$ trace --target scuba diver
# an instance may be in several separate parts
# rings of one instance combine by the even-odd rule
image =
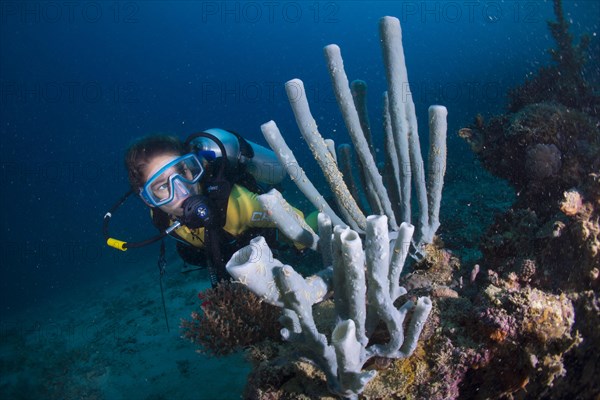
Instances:
[[[243,138],[235,132],[219,129],[209,129],[203,132],[193,134],[184,142],[173,136],[156,135],[142,138],[133,143],[126,151],[125,160],[131,190],[105,215],[104,231],[108,244],[122,250],[152,243],[168,235],[177,240],[177,250],[184,262],[196,265],[207,265],[212,286],[229,278],[224,266],[234,252],[247,245],[251,238],[261,235],[275,248],[278,241],[275,225],[266,214],[256,198],[264,191],[260,183],[271,185],[279,183],[287,175],[272,151]],[[114,212],[132,192],[137,194],[150,209],[153,223],[161,233],[152,239],[136,243],[128,243],[111,238],[108,234],[108,223]],[[164,241],[161,247],[161,256],[164,260]],[[300,216],[305,217],[301,211],[294,209]],[[302,245],[294,243],[295,247],[300,250]]]

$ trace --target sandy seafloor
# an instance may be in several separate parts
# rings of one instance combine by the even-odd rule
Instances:
[[[3,315],[0,325],[0,399],[49,399],[150,400],[170,399],[185,400],[240,399],[251,367],[241,352],[233,356],[217,358],[197,353],[195,345],[180,337],[179,321],[198,308],[198,292],[209,287],[208,277],[204,269],[181,273],[183,262],[177,257],[172,241],[168,247],[166,273],[163,279],[170,332],[167,332],[162,305],[157,264],[158,248],[143,253],[145,258],[126,263],[115,276],[64,292],[54,299],[12,317]],[[449,165],[441,211],[442,225],[438,233],[449,249],[459,256],[466,268],[471,268],[478,256],[477,243],[495,214],[508,208],[514,199],[512,190],[504,182],[489,175],[474,161],[473,164]],[[308,204],[292,187],[284,191],[291,203],[303,208]]]
[[[159,276],[155,257],[126,269],[113,279],[100,282],[91,282],[89,286],[72,291],[14,317],[3,317],[0,326],[0,399],[122,399],[126,400],[147,399],[239,399],[250,367],[241,354],[223,358],[212,358],[196,353],[194,345],[180,337],[179,323],[181,318],[187,317],[197,304],[197,292],[208,287],[207,274],[202,271],[180,272],[182,264],[171,249],[168,256],[167,273],[163,276],[170,331],[167,331],[161,300]]]

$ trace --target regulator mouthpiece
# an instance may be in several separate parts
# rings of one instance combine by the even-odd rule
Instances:
[[[208,199],[202,195],[194,195],[185,200],[182,205],[183,211],[183,215],[180,219],[182,223],[191,229],[195,229],[203,227],[209,226],[211,221],[211,215],[208,203]]]

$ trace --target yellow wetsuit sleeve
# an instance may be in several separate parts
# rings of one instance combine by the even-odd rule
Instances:
[[[228,201],[226,224],[223,229],[235,237],[240,235],[250,228],[275,228],[274,222],[268,217],[257,199],[258,195],[239,185],[233,185]],[[186,225],[174,230],[181,238],[196,247],[204,247],[204,228],[190,230]],[[293,209],[300,217],[304,218],[303,213],[294,207]],[[297,248],[302,248],[302,245],[295,244]]]
[[[234,185],[229,200],[227,214],[227,221],[224,229],[229,233],[235,236],[242,234],[247,228],[274,228],[275,224],[266,213],[260,204],[257,199],[258,195],[239,185]],[[302,218],[304,218],[303,212],[293,207],[291,208]],[[299,243],[294,242],[294,246],[299,249],[303,249],[305,246]]]
[[[227,212],[227,221],[224,229],[229,233],[236,236],[242,233],[249,228],[264,228],[275,227],[274,223],[265,212],[257,199],[258,195],[239,185],[234,185],[230,194]],[[294,208],[294,211],[303,218],[304,217],[302,212]]]

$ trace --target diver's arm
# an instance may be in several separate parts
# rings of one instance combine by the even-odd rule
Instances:
[[[263,228],[276,227],[275,224],[262,207],[257,199],[258,195],[238,185],[234,185],[229,201],[227,213],[227,222],[225,226],[225,230],[234,235],[238,235],[248,228]],[[293,209],[300,217],[304,218],[303,212],[294,208]]]

